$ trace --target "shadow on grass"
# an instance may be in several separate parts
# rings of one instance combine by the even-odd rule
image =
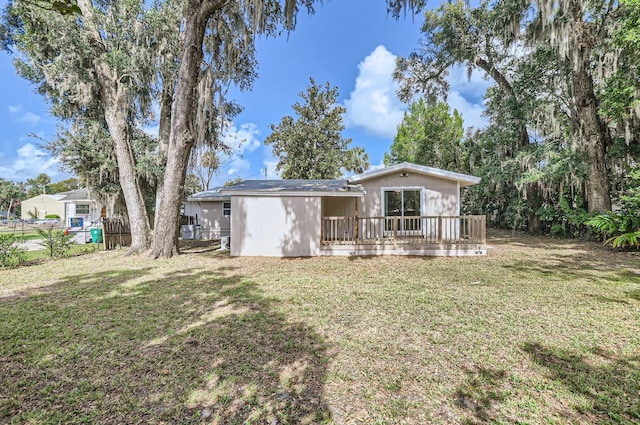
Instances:
[[[627,292],[628,297],[635,300],[640,301],[640,289],[636,290],[635,290]]]
[[[252,281],[224,268],[214,271],[190,270],[169,275],[152,276],[149,269],[105,272],[64,278],[51,292],[0,300],[0,375],[0,422],[31,423],[279,423],[322,423],[330,420],[330,414],[321,394],[326,370],[326,347],[320,336],[304,324],[290,320],[273,309],[273,301],[266,298]]]
[[[572,393],[587,401],[574,407],[573,417],[568,419],[572,421],[602,424],[619,423],[628,424],[640,422],[640,355],[628,357],[618,357],[599,349],[592,351],[596,358],[588,360],[583,356],[541,345],[537,343],[527,343],[522,347],[534,362],[547,369],[549,378],[562,384]]]
[[[633,283],[640,284],[640,274],[626,268],[632,266],[609,261],[605,258],[601,259],[594,255],[584,256],[576,255],[574,256],[568,255],[566,256],[560,256],[550,257],[548,262],[542,263],[538,260],[523,260],[515,261],[503,267],[511,271],[516,271],[524,277],[539,276],[554,277],[559,280],[568,281],[580,279],[595,282],[604,282],[618,284],[624,284]]]
[[[455,404],[470,415],[472,415],[463,422],[467,424],[486,423],[492,423],[496,421],[496,416],[497,412],[496,405],[505,401],[508,395],[503,388],[507,375],[507,371],[481,367],[465,370],[467,377],[465,381],[456,389],[455,398]]]

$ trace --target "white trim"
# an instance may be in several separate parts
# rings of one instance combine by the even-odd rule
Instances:
[[[320,191],[276,191],[272,192],[264,191],[246,191],[235,190],[231,191],[226,191],[223,193],[232,196],[246,196],[269,197],[280,197],[284,196],[297,197],[364,197],[365,193],[364,191],[360,192],[342,192]]]
[[[462,184],[463,187],[479,183],[481,179],[478,177],[473,176],[420,165],[405,162],[403,163],[383,168],[369,171],[358,175],[353,176],[348,179],[349,183],[355,182],[359,182],[373,178],[402,171],[410,171],[425,175],[456,181]]]
[[[230,196],[218,197],[197,197],[189,196],[191,197],[187,197],[186,201],[189,202],[200,202],[204,201],[209,202],[223,202],[230,201]]]
[[[419,216],[423,216],[425,211],[424,206],[426,199],[425,192],[425,188],[421,186],[394,186],[392,187],[381,187],[381,216],[386,217],[386,206],[385,191],[398,191],[396,190],[405,191],[418,191],[420,198],[420,206],[421,210]],[[402,194],[401,207],[401,217],[406,217],[403,215],[404,209],[404,194]],[[424,223],[421,223],[421,227],[420,232],[425,230]],[[404,234],[405,230],[398,229],[398,234]],[[383,228],[383,232],[389,233],[391,232]],[[384,222],[382,226],[386,226]]]
[[[460,216],[461,210],[461,204],[460,193],[461,188],[460,186],[460,182],[457,182],[457,215]]]
[[[425,211],[424,206],[425,199],[426,197],[424,193],[425,188],[422,186],[393,186],[389,187],[381,187],[381,216],[385,216],[385,202],[384,193],[385,191],[406,190],[416,190],[420,192],[420,200],[421,214],[419,215],[425,215],[421,212]],[[403,201],[404,204],[404,198]]]

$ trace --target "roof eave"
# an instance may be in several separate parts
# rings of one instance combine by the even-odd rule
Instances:
[[[230,196],[220,196],[218,197],[202,197],[196,198],[190,197],[186,198],[186,201],[191,202],[208,201],[206,202],[221,201],[228,201],[230,200]]]
[[[403,162],[403,163],[367,172],[354,176],[349,179],[350,183],[355,182],[359,182],[382,176],[403,170],[407,170],[437,178],[460,182],[462,188],[464,187],[476,184],[480,182],[480,178],[478,177],[420,165]]]
[[[221,193],[232,195],[252,196],[273,197],[289,196],[294,197],[305,197],[303,196],[314,197],[324,196],[331,197],[362,197],[366,194],[363,192],[344,192],[322,191],[242,191],[239,190],[235,191],[222,191]]]

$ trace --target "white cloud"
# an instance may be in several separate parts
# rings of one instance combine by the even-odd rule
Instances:
[[[466,73],[466,69],[461,67],[456,67],[451,69],[448,79],[450,86],[450,91],[448,97],[448,103],[452,109],[457,109],[463,117],[465,128],[471,127],[478,128],[485,127],[488,123],[487,119],[482,115],[485,109],[484,100],[484,95],[487,88],[493,83],[486,79],[483,72],[474,70],[469,78]]]
[[[375,165],[376,164],[371,164],[368,170],[368,171],[380,169],[385,168],[386,166],[383,161],[382,159],[379,164]]]
[[[279,159],[273,155],[272,149],[269,147],[265,147],[264,150],[263,168],[262,173],[262,177],[264,177],[264,169],[266,168],[267,172],[266,177],[268,179],[277,179],[281,178],[281,172],[276,170],[276,167],[279,161]]]
[[[399,85],[393,81],[393,75],[397,58],[382,45],[378,47],[358,65],[359,74],[356,80],[355,88],[351,93],[349,99],[345,100],[347,111],[345,115],[345,122],[348,127],[360,127],[372,134],[387,138],[393,138],[397,130],[397,126],[402,120],[406,107],[398,98],[396,94]]]
[[[18,112],[22,109],[22,105],[10,105],[9,104],[8,109],[11,114],[14,114]]]
[[[230,176],[236,175],[242,172],[247,171],[252,167],[249,161],[240,156],[235,156],[230,160],[229,164],[229,168],[227,171],[227,175]]]
[[[53,177],[59,174],[58,169],[59,161],[55,158],[50,157],[46,152],[38,148],[30,143],[28,143],[16,150],[16,157],[13,162],[7,165],[0,165],[0,175],[7,179],[23,181],[29,178],[35,177],[41,173],[46,173],[50,176]]]
[[[27,123],[32,125],[33,126],[39,123],[42,119],[40,116],[31,112],[27,112],[21,116],[16,119],[17,122],[22,123]]]
[[[230,177],[238,176],[245,177],[246,172],[251,169],[251,164],[249,160],[245,158],[245,155],[254,151],[261,146],[261,142],[257,137],[260,133],[258,127],[253,123],[244,123],[237,127],[235,123],[228,122],[223,135],[223,140],[226,145],[230,147],[231,153],[229,157],[223,160],[222,169],[221,171]]]
[[[469,102],[459,91],[451,91],[448,97],[448,102],[447,102],[452,109],[457,109],[462,116],[465,128],[473,127],[477,129],[484,127],[489,123],[482,115],[484,111],[484,106],[480,104],[476,104]]]
[[[247,152],[253,152],[261,146],[261,142],[257,138],[260,132],[257,126],[253,123],[247,123],[241,124],[239,130],[234,123],[229,123],[225,129],[223,136],[223,140],[232,150],[236,154],[241,155]]]

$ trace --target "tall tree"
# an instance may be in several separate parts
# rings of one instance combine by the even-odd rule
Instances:
[[[221,35],[217,48],[222,46],[225,53],[232,51],[240,53],[245,52],[253,53],[255,34],[275,35],[282,23],[287,30],[294,27],[294,18],[300,3],[312,11],[313,0],[286,0],[284,4],[276,0],[250,0],[239,2],[224,0],[186,0],[183,10],[182,21],[181,45],[178,60],[177,81],[174,94],[167,151],[167,163],[158,205],[152,253],[153,258],[170,257],[177,253],[178,220],[191,151],[197,142],[198,122],[193,119],[201,110],[197,101],[199,90],[211,90],[211,84],[204,84],[199,87],[202,61],[205,57],[205,51],[210,52],[212,45],[205,44],[205,35],[208,31]],[[226,54],[229,65],[237,64],[238,57]],[[225,37],[221,30],[236,31],[237,37]],[[234,69],[225,66],[222,73],[228,73]]]
[[[54,194],[57,193],[70,191],[82,188],[80,181],[74,177],[67,179],[49,184],[48,187],[49,191]]]
[[[331,179],[339,177],[343,169],[359,173],[368,168],[368,157],[362,148],[357,147],[348,149],[351,139],[344,139],[341,134],[345,127],[342,121],[342,115],[346,112],[345,108],[337,104],[338,92],[337,86],[332,88],[328,82],[323,87],[316,84],[312,77],[305,92],[298,93],[304,102],[292,105],[298,119],[285,115],[278,125],[270,124],[272,132],[265,140],[265,145],[272,145],[274,154],[280,158],[275,168],[282,171],[283,179]]]
[[[417,52],[408,58],[400,60],[397,75],[405,81],[404,95],[417,91],[437,96],[446,90],[446,73],[451,65],[458,64],[480,69],[493,79],[504,97],[510,98],[510,125],[517,127],[515,133],[520,140],[518,150],[529,156],[536,148],[529,130],[544,135],[544,139],[537,139],[535,144],[569,135],[574,147],[585,155],[588,166],[585,177],[585,192],[589,211],[603,211],[611,208],[610,175],[611,163],[607,162],[607,150],[612,145],[611,129],[599,114],[599,94],[608,75],[620,56],[618,51],[607,49],[611,35],[619,24],[621,13],[618,2],[580,2],[576,0],[551,1],[501,0],[496,2],[482,1],[478,7],[472,7],[462,1],[448,2],[435,11],[427,13],[424,29],[425,41]],[[527,92],[532,87],[525,82],[535,80],[540,73],[555,73],[553,85],[535,89],[538,95],[531,97]],[[547,62],[556,65],[555,71],[541,62],[542,69],[525,75],[522,64],[528,60],[536,61],[543,55],[547,55]],[[531,199],[531,192],[527,190],[527,198]],[[531,108],[532,100],[536,108]]]
[[[40,195],[46,193],[46,186],[50,184],[51,180],[50,176],[45,173],[41,173],[37,176],[26,180],[26,185],[28,189],[27,195],[29,198]]]
[[[10,213],[12,209],[19,205],[21,201],[28,198],[24,183],[18,183],[0,178],[0,212],[5,214]]]
[[[192,125],[187,118],[192,115],[194,107],[194,93],[197,87],[196,77],[199,65],[204,55],[203,41],[206,30],[211,21],[217,22],[218,15],[229,1],[221,0],[207,0],[200,2],[193,0],[187,0],[183,13],[183,27],[178,83],[176,88],[168,150],[168,160],[158,212],[158,217],[152,254],[155,258],[172,256],[177,250],[178,218],[180,210],[180,196],[186,176],[188,158],[191,150],[195,143]],[[303,6],[312,13],[314,0],[246,0],[241,2],[231,2],[230,5],[240,7],[240,15],[245,16],[253,33],[272,34],[277,33],[279,23],[286,29],[294,29],[296,12]],[[419,10],[425,0],[387,0],[388,9],[396,16],[401,9]],[[159,235],[159,227],[163,233]],[[249,36],[248,41],[254,40]]]
[[[414,163],[461,172],[465,171],[464,151],[461,145],[464,133],[463,120],[458,111],[454,109],[452,116],[449,107],[446,103],[441,102],[429,107],[424,100],[420,99],[410,105],[409,111],[405,113],[403,120],[398,127],[398,131],[391,146],[389,154],[385,154],[384,161],[386,165],[407,161]]]
[[[140,0],[129,0],[118,2],[93,2],[89,0],[78,0],[77,5],[83,15],[62,15],[56,11],[49,11],[26,2],[15,2],[10,9],[15,20],[4,25],[13,25],[11,42],[22,54],[15,61],[19,74],[36,84],[37,90],[52,103],[51,112],[62,119],[72,120],[81,117],[102,123],[109,133],[118,163],[119,182],[124,196],[132,232],[132,245],[129,252],[140,252],[148,246],[150,227],[143,197],[135,170],[136,166],[131,141],[131,134],[137,123],[148,118],[151,112],[149,80],[153,73],[153,56],[145,54],[145,31],[148,23],[144,21],[144,3]]]
[[[244,73],[240,78],[249,77],[255,66],[253,57],[255,34],[277,35],[283,27],[286,31],[294,28],[296,13],[300,7],[313,11],[314,0],[166,0],[153,4],[161,13],[147,14],[148,1],[130,0],[115,2],[96,2],[78,0],[81,16],[65,20],[58,10],[56,16],[41,8],[31,7],[28,2],[16,2],[4,24],[14,29],[8,39],[1,30],[3,47],[16,46],[25,53],[26,60],[17,62],[20,73],[38,85],[38,90],[53,103],[52,112],[65,119],[83,116],[105,124],[114,143],[122,188],[132,229],[133,242],[130,252],[142,251],[148,244],[149,223],[144,210],[143,196],[136,177],[130,134],[135,127],[149,118],[153,95],[159,96],[160,110],[159,163],[166,159],[165,173],[158,191],[152,256],[168,257],[177,252],[178,216],[191,149],[206,131],[208,118],[215,119],[213,95],[220,92],[220,84]],[[388,0],[389,9],[395,14],[402,8],[420,7],[421,0]],[[244,78],[245,87],[251,79]]]

